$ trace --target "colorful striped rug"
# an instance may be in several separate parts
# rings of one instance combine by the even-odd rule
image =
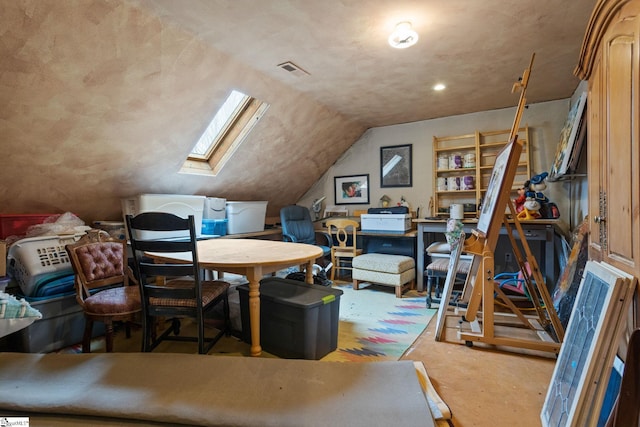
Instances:
[[[346,361],[359,362],[393,360],[398,360],[424,330],[436,312],[436,309],[426,309],[425,296],[420,296],[412,290],[401,298],[396,298],[392,287],[363,284],[359,291],[354,291],[350,283],[347,284],[334,284],[334,287],[343,291],[340,302],[340,322],[338,336],[338,348],[321,359],[325,361]]]

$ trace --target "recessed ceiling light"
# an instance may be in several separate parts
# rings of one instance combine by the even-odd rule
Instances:
[[[440,83],[438,84],[436,84],[433,88],[433,90],[437,91],[441,91],[445,89],[447,87],[444,84]]]

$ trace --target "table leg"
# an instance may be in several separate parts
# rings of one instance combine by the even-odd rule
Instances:
[[[313,270],[314,260],[309,260],[306,265],[305,271],[306,269],[305,279],[307,284],[312,284],[314,283],[313,278]]]
[[[416,268],[417,290],[420,292],[424,290],[424,285],[425,259],[425,240],[424,240],[426,232],[423,224],[418,224],[417,229],[418,230],[417,237],[416,264]]]
[[[262,351],[260,343],[260,294],[259,289],[262,276],[262,268],[259,266],[254,266],[254,268],[247,271],[247,278],[249,282],[249,310],[250,318],[251,340],[251,356],[260,356]]]

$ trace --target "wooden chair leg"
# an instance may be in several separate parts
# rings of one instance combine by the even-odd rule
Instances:
[[[146,316],[142,315],[144,316],[143,321],[143,335],[141,351],[144,352],[149,352],[151,347],[151,343],[156,340],[156,332],[155,327],[156,319],[150,316]]]
[[[230,315],[230,307],[228,298],[228,294],[224,296],[223,303],[224,325],[225,332],[225,336],[229,337],[232,333]]]
[[[198,328],[198,353],[201,354],[205,354],[205,345],[204,324],[203,317],[197,316],[196,320],[198,324],[197,326]]]
[[[426,292],[427,290],[426,302],[426,306],[427,308],[431,308],[432,300],[432,296],[431,296],[433,289],[433,278],[430,274],[427,278],[427,287]]]
[[[110,321],[106,321],[105,324],[105,330],[106,352],[111,353],[113,350],[113,323]]]
[[[82,352],[85,353],[90,353],[90,343],[92,335],[93,320],[87,317],[85,317],[85,327],[83,336],[82,347]]]
[[[335,258],[336,257],[332,256],[331,261],[332,265],[331,272],[331,276],[330,280],[333,281],[335,280],[335,275],[337,268],[338,268],[336,264]]]

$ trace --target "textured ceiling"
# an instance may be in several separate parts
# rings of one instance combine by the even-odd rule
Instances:
[[[0,95],[0,144],[12,158],[1,168],[0,213],[74,212],[86,221],[116,219],[121,216],[120,198],[142,193],[202,194],[236,200],[269,200],[268,216],[275,216],[281,207],[298,201],[368,128],[514,106],[518,99],[509,90],[536,54],[527,94],[530,103],[571,97],[579,81],[573,74],[585,29],[596,0],[84,0],[0,0]],[[232,86],[269,103],[269,111],[217,176],[180,174],[183,160]],[[386,38],[398,21],[410,20],[421,37],[417,45],[402,51],[389,48]],[[310,73],[297,78],[276,66],[290,60]],[[434,92],[431,87],[440,81],[449,87],[445,92]]]
[[[529,64],[533,52],[536,56],[526,98],[533,103],[570,97],[579,81],[573,74],[585,28],[596,0],[413,0],[399,1],[377,0],[260,0],[191,0],[187,3],[173,0],[131,0],[166,20],[197,36],[217,49],[305,94],[336,111],[367,126],[381,126],[514,106],[510,88]],[[396,22],[410,20],[421,38],[417,45],[403,50],[392,49],[386,41]],[[308,72],[309,76],[295,77],[276,66],[290,60]],[[431,89],[437,82],[448,85],[444,92],[436,92]]]

